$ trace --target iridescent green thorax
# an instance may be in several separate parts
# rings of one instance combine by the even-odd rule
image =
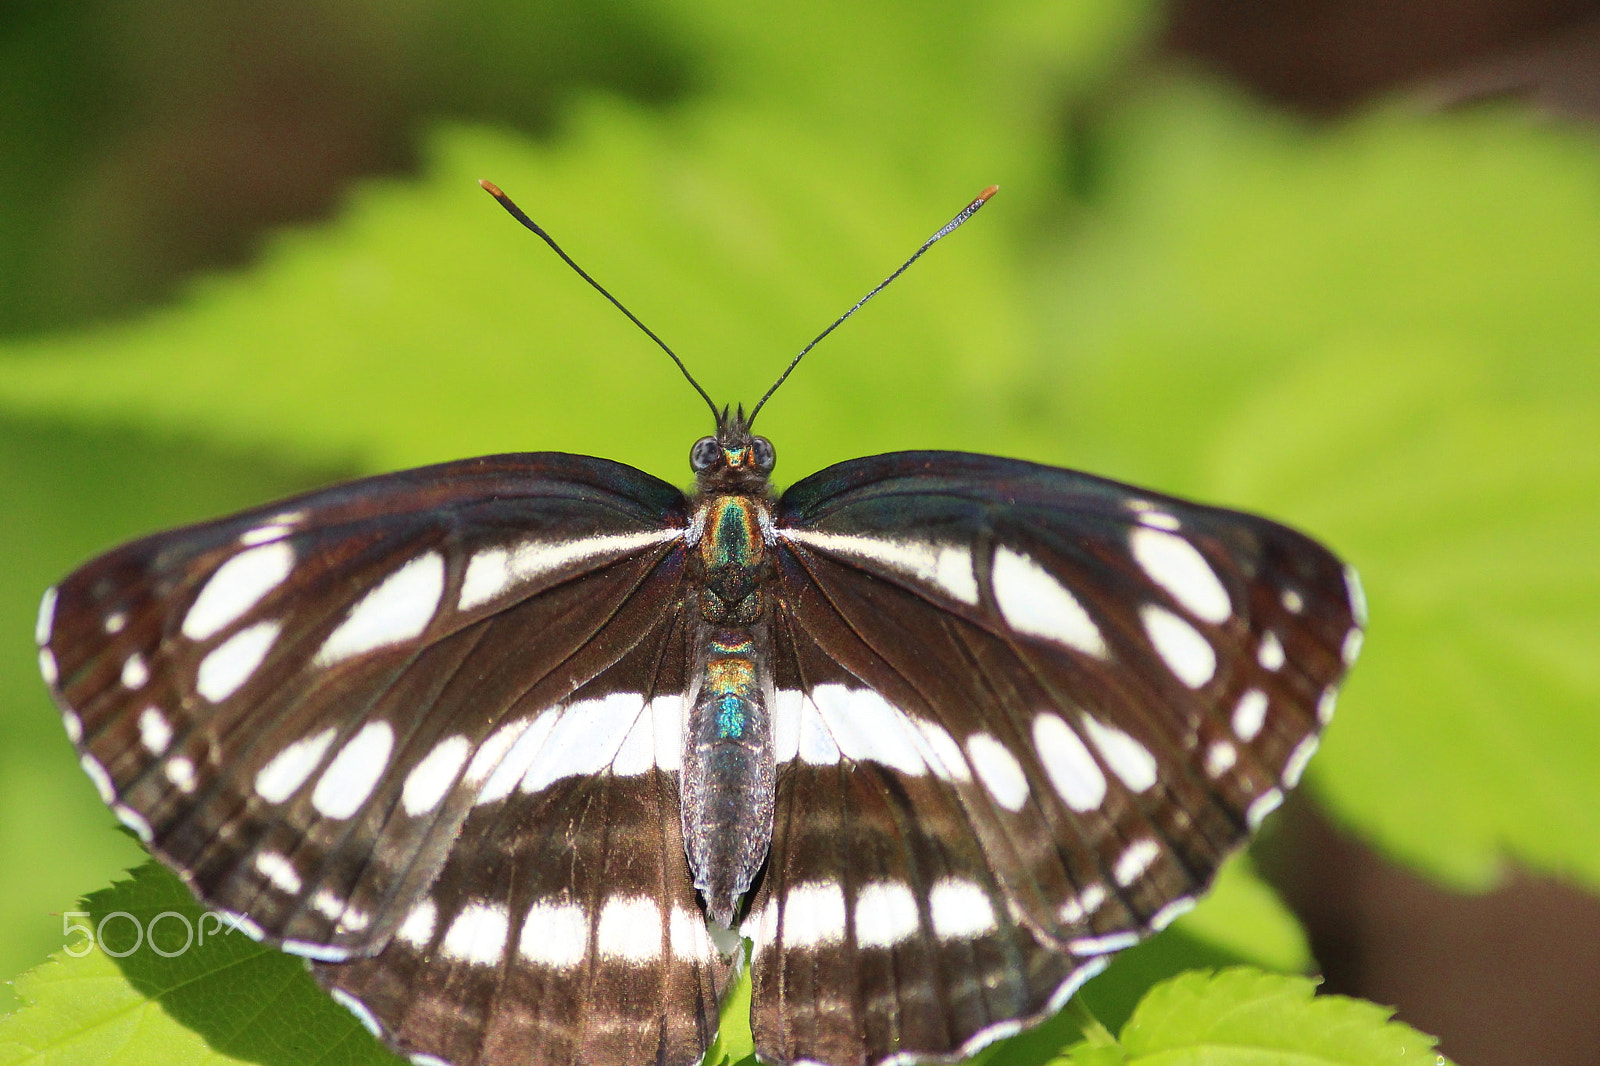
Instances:
[[[757,501],[747,496],[720,496],[707,501],[705,508],[705,528],[699,547],[701,558],[709,573],[729,567],[748,569],[761,565],[764,553]]]

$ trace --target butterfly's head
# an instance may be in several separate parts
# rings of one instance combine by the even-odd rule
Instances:
[[[741,407],[735,410],[725,408],[718,414],[717,434],[700,438],[691,448],[690,459],[701,492],[759,492],[765,489],[768,478],[775,465],[775,450],[768,439],[750,433],[750,420]]]

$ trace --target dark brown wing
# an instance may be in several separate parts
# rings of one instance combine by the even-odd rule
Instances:
[[[776,1061],[876,1062],[958,1057],[1055,1009],[1105,957],[1181,913],[1300,775],[1332,708],[1333,693],[1360,642],[1359,592],[1345,566],[1318,544],[1277,524],[1035,464],[950,453],[904,453],[843,463],[802,482],[783,496],[777,526],[791,664],[778,680],[802,726],[779,793],[779,828],[754,922],[757,1050]],[[791,906],[804,935],[786,936]]]

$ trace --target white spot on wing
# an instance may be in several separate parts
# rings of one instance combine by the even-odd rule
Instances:
[[[797,754],[805,762],[812,765],[836,765],[840,758],[840,752],[825,723],[815,702],[806,696],[800,703],[798,721]]]
[[[1232,714],[1232,727],[1236,737],[1246,743],[1252,742],[1260,732],[1264,724],[1268,706],[1268,700],[1264,693],[1255,689],[1249,689],[1241,696]]]
[[[819,550],[877,564],[935,587],[958,600],[972,606],[978,603],[979,595],[970,549],[965,545],[906,540],[859,534],[839,534],[805,529],[787,528],[779,531],[780,535],[790,540]]]
[[[475,553],[468,563],[457,605],[458,610],[467,611],[498,596],[510,585],[512,578],[509,568],[510,550],[504,547],[490,547]]]
[[[426,947],[431,940],[437,919],[437,906],[431,897],[424,897],[413,906],[396,932],[396,936],[402,941],[415,947]]]
[[[208,639],[244,615],[287,578],[295,563],[295,552],[288,543],[276,542],[253,547],[230,558],[213,573],[184,617],[181,630],[186,637],[198,641]]]
[[[414,817],[432,811],[447,795],[467,759],[470,749],[470,743],[465,736],[455,735],[440,741],[419,761],[408,775],[402,793],[402,802],[407,814]]]
[[[1210,643],[1190,624],[1173,613],[1153,604],[1147,604],[1141,608],[1140,614],[1147,634],[1156,651],[1178,679],[1189,688],[1197,689],[1209,682],[1214,676],[1216,667],[1216,654]]]
[[[1181,524],[1178,518],[1173,514],[1157,509],[1155,504],[1142,499],[1133,499],[1126,502],[1126,507],[1135,514],[1135,518],[1138,523],[1154,528],[1172,531],[1179,529]]]
[[[1330,723],[1335,713],[1338,693],[1336,687],[1330,687],[1324,691],[1319,699],[1317,707],[1317,715],[1319,722],[1325,726]]]
[[[654,721],[649,704],[645,704],[644,712],[639,715],[620,746],[610,768],[613,773],[619,776],[634,776],[643,774],[652,769],[655,763],[655,750]]]
[[[946,781],[967,782],[971,781],[971,772],[966,759],[959,746],[947,731],[935,722],[915,717],[909,719],[923,740],[923,757],[936,776]]]
[[[1090,716],[1084,714],[1082,721],[1091,741],[1104,759],[1107,765],[1126,786],[1135,792],[1142,792],[1153,786],[1157,779],[1157,762],[1152,753],[1140,742],[1125,732],[1102,723]]]
[[[49,642],[52,634],[54,615],[58,599],[58,591],[54,586],[46,590],[42,597],[37,614],[35,635],[37,646],[42,647]]]
[[[1192,897],[1179,897],[1159,910],[1148,920],[1149,927],[1154,931],[1161,931],[1173,923],[1177,918],[1194,909],[1197,901]]]
[[[797,690],[784,689],[775,691],[772,710],[772,736],[775,761],[779,764],[791,761],[798,756],[800,727],[800,720],[803,710],[804,695]]]
[[[775,693],[773,707],[773,740],[775,761],[781,763],[798,758],[811,765],[833,765],[839,763],[840,752],[816,703],[803,692],[796,690],[780,690]]]
[[[920,920],[916,898],[905,883],[897,881],[884,881],[865,884],[857,894],[854,918],[856,943],[862,947],[891,947],[914,936],[918,932]]]
[[[1347,666],[1353,665],[1359,655],[1364,639],[1363,631],[1359,629],[1352,629],[1347,633],[1341,650],[1341,654],[1344,662]]]
[[[1066,804],[1074,811],[1083,812],[1098,808],[1105,798],[1107,782],[1095,759],[1076,732],[1060,717],[1051,713],[1041,713],[1034,718],[1033,734],[1039,757],[1056,790]]]
[[[874,690],[849,688],[841,684],[821,684],[812,689],[812,700],[840,752],[846,757],[856,761],[874,761],[913,776],[921,776],[927,767],[918,749],[918,736],[911,726],[906,716]]]
[[[786,947],[797,948],[842,943],[845,935],[846,912],[843,891],[838,882],[805,882],[790,888],[785,897],[782,916],[782,934]]]
[[[1232,615],[1232,603],[1225,588],[1216,573],[1192,544],[1175,534],[1157,529],[1140,527],[1130,533],[1130,546],[1135,559],[1151,579],[1171,594],[1176,601],[1201,620],[1216,624],[1224,623]]]
[[[526,958],[533,962],[557,968],[573,967],[583,962],[588,944],[589,923],[585,912],[575,903],[556,903],[540,900],[530,907],[520,932],[518,950]]]
[[[85,753],[80,756],[80,765],[86,774],[94,784],[100,797],[104,803],[111,804],[115,799],[116,794],[113,782],[101,763],[90,754]]]
[[[358,655],[415,638],[424,631],[436,612],[444,588],[445,568],[443,557],[437,551],[429,551],[402,566],[366,595],[326,640],[315,656],[316,665],[328,666]]]
[[[138,838],[145,844],[149,844],[153,838],[151,826],[143,816],[131,808],[123,804],[118,803],[112,805],[112,809],[119,821],[133,831]]]
[[[47,648],[41,648],[38,653],[38,661],[41,675],[48,685],[55,686],[59,679],[58,665],[52,652]]]
[[[474,902],[463,907],[449,927],[440,945],[440,951],[448,956],[476,965],[493,965],[501,959],[506,946],[509,929],[509,915],[503,903]]]
[[[657,769],[666,773],[675,773],[681,770],[684,741],[684,698],[680,695],[662,695],[652,699],[646,708],[646,716],[653,722],[654,758]]]
[[[1091,884],[1084,888],[1074,897],[1069,898],[1059,909],[1058,914],[1062,921],[1069,925],[1074,925],[1096,912],[1104,903],[1108,897],[1107,889],[1102,884]]]
[[[1127,931],[1095,937],[1082,938],[1071,941],[1068,945],[1069,951],[1075,956],[1108,955],[1117,952],[1138,943],[1140,936],[1137,932]]]
[[[674,957],[689,959],[704,959],[710,957],[712,950],[704,916],[680,905],[674,905],[669,913],[668,926],[670,951]]]
[[[1283,803],[1284,795],[1279,789],[1274,788],[1267,791],[1255,799],[1249,806],[1246,812],[1247,825],[1252,832],[1258,829],[1265,818],[1278,808]]]
[[[1281,593],[1281,601],[1284,607],[1288,612],[1298,615],[1304,610],[1305,604],[1304,598],[1298,590],[1285,587]]]
[[[312,805],[325,817],[335,819],[350,818],[365,803],[387,766],[393,747],[394,731],[387,721],[372,721],[363,726],[341,749],[321,775],[311,797]]]
[[[1353,567],[1346,565],[1344,569],[1344,579],[1346,584],[1347,594],[1352,614],[1357,625],[1364,628],[1368,623],[1368,607],[1363,587],[1358,574]]]
[[[164,773],[168,780],[183,793],[192,794],[196,787],[196,780],[194,772],[194,765],[190,759],[182,757],[176,757],[166,761],[163,766]]]
[[[936,882],[929,893],[929,908],[935,933],[942,939],[971,939],[993,931],[997,926],[992,902],[979,885],[964,879],[949,877]]]
[[[778,909],[778,895],[774,893],[769,895],[761,910],[749,912],[739,927],[739,935],[752,940],[752,959],[760,957],[763,952],[773,944],[775,938]]]
[[[478,747],[463,777],[464,783],[469,786],[483,786],[474,802],[480,804],[496,801],[509,794],[531,763],[540,743],[559,715],[559,708],[546,710],[539,719],[519,718],[501,726]],[[521,742],[538,720],[543,729],[525,744]]]
[[[219,703],[234,694],[250,677],[261,664],[280,632],[280,622],[268,620],[258,623],[238,632],[209,652],[201,662],[197,671],[196,690],[211,703]]]
[[[274,523],[270,523],[249,530],[241,534],[238,539],[239,543],[244,546],[252,546],[270,543],[278,541],[289,535],[293,529],[292,525]]]
[[[1045,638],[1098,658],[1104,658],[1108,653],[1103,636],[1081,603],[1047,571],[1032,558],[1003,546],[996,548],[991,576],[996,600],[1007,623],[1016,631]]]
[[[105,617],[104,626],[106,633],[114,635],[121,632],[126,625],[127,617],[125,612],[115,611]]]
[[[268,762],[257,774],[254,785],[257,796],[271,803],[283,803],[300,788],[317,766],[334,738],[335,730],[330,726],[316,735],[296,741],[288,745]]]
[[[617,692],[598,698],[575,701],[566,707],[535,755],[519,786],[523,793],[534,793],[565,777],[597,773],[611,764],[628,733],[643,711],[644,701],[639,693]]]
[[[124,663],[121,673],[121,683],[130,690],[136,690],[141,688],[148,682],[150,675],[149,669],[143,657],[139,652],[135,651],[128,656]]]
[[[600,535],[565,541],[526,541],[519,544],[484,549],[475,554],[468,564],[457,606],[460,611],[470,610],[499,596],[515,585],[530,582],[580,563],[612,558],[682,537],[682,530],[655,530],[637,533]]]
[[[273,851],[258,851],[254,857],[254,867],[275,888],[288,895],[294,895],[300,892],[302,885],[301,877],[290,860],[284,854]]]
[[[226,922],[231,929],[239,931],[252,940],[259,942],[264,941],[265,935],[260,925],[241,913],[224,910],[215,911],[222,920]]]
[[[1265,669],[1269,671],[1276,671],[1282,668],[1286,661],[1285,651],[1281,642],[1273,632],[1265,632],[1262,636],[1258,651],[1258,662]]]
[[[68,710],[62,713],[63,725],[69,739],[75,746],[82,740],[82,724],[81,719],[74,711]]]
[[[659,957],[662,949],[663,916],[660,907],[653,899],[643,896],[612,896],[602,906],[596,934],[597,949],[601,955],[634,963],[648,962]]]
[[[997,803],[1009,810],[1020,811],[1026,802],[1029,794],[1028,784],[1020,763],[998,740],[988,733],[981,732],[970,735],[965,746],[972,765],[987,790]]]
[[[345,908],[345,901],[329,887],[324,886],[318,889],[310,898],[309,905],[314,911],[331,920],[336,920],[342,916]]]
[[[1284,787],[1292,789],[1297,786],[1307,765],[1319,746],[1319,738],[1314,734],[1303,739],[1290,754],[1283,770],[1281,779]]]
[[[383,1034],[380,1026],[372,1012],[359,1000],[345,990],[338,988],[330,989],[330,996],[353,1015],[358,1021],[372,1036],[381,1038]]]
[[[151,706],[142,710],[138,719],[138,726],[142,745],[151,755],[158,756],[163,755],[170,745],[173,734],[172,728],[158,708]]]
[[[1119,886],[1127,887],[1144,875],[1161,852],[1159,846],[1153,839],[1143,838],[1130,844],[1117,859],[1113,868],[1113,877]]]
[[[1208,776],[1212,778],[1218,778],[1232,768],[1236,764],[1237,752],[1233,745],[1226,741],[1219,740],[1215,742],[1208,748],[1205,760],[1205,769]]]

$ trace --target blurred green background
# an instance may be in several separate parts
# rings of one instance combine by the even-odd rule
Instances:
[[[988,208],[816,351],[763,415],[783,484],[832,461],[897,448],[962,448],[1057,463],[1278,517],[1322,538],[1361,569],[1373,610],[1366,649],[1303,793],[1272,825],[1256,860],[1296,918],[1247,873],[1142,953],[1235,960],[1326,972],[1328,988],[1389,1003],[1465,1062],[1588,1062],[1600,1040],[1600,304],[1600,32],[1593,3],[1239,4],[1014,0],[959,5],[824,0],[782,11],[723,1],[297,0],[271,7],[192,0],[16,0],[0,9],[0,554],[0,977],[21,973],[63,945],[60,913],[141,858],[80,773],[37,674],[29,635],[39,592],[89,555],[136,535],[350,475],[494,451],[565,450],[618,458],[679,483],[707,414],[664,357],[475,187],[492,178],[680,353],[719,402],[753,401],[797,349],[987,183],[1003,187]]]

